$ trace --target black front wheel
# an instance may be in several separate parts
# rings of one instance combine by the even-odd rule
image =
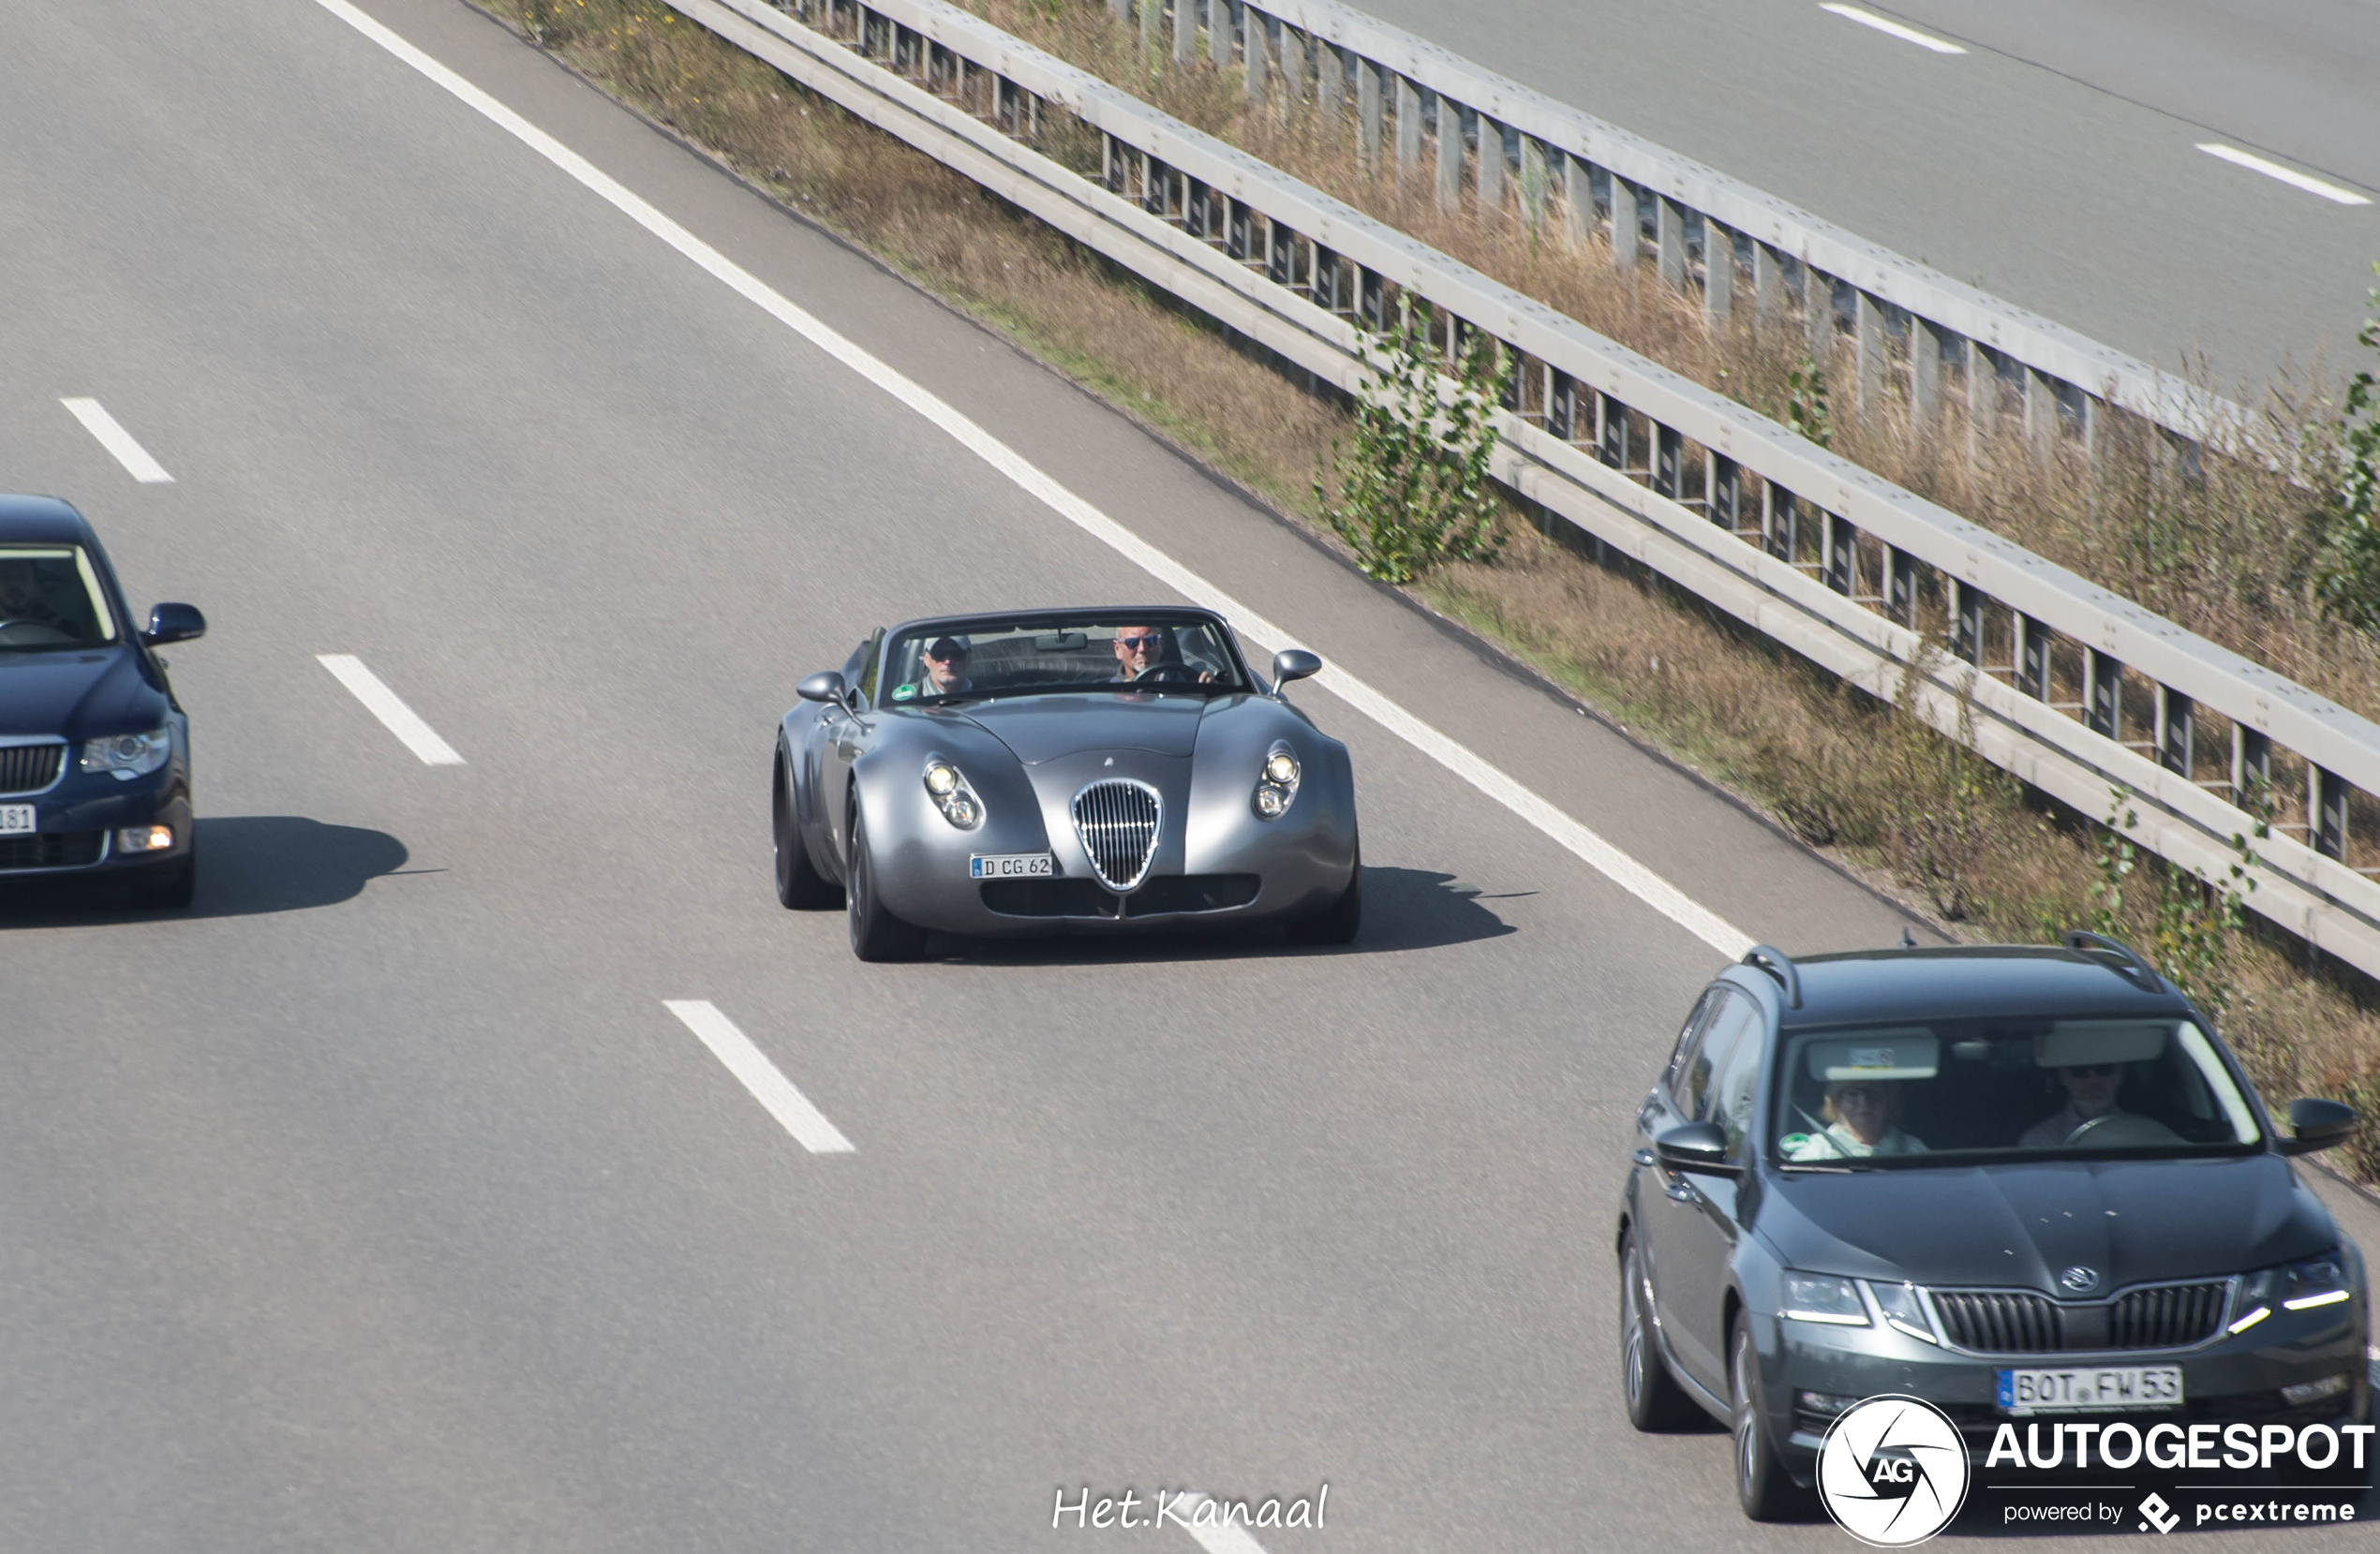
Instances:
[[[864,819],[855,802],[850,829],[850,862],[847,873],[846,901],[851,945],[856,957],[867,962],[909,961],[920,957],[928,936],[924,929],[900,920],[883,906],[876,889],[875,868],[867,842]]]
[[[194,902],[197,873],[196,849],[194,844],[180,862],[141,871],[134,879],[130,891],[132,901],[139,907],[155,910],[184,910]]]
[[[772,825],[774,844],[774,877],[777,898],[788,910],[828,910],[843,905],[843,890],[816,870],[803,841],[782,758],[778,761],[772,786]]]
[[[1354,859],[1348,884],[1338,899],[1320,912],[1289,924],[1287,930],[1288,941],[1299,945],[1341,946],[1352,943],[1359,934],[1362,913],[1360,838],[1354,848]]]

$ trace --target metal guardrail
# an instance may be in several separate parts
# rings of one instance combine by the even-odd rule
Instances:
[[[1820,665],[1882,696],[1913,678],[1913,705],[1947,733],[1970,712],[1977,749],[1999,765],[2086,814],[2104,814],[2115,785],[2134,793],[2134,838],[2173,862],[2221,879],[2255,804],[2302,782],[2305,819],[2279,816],[2251,908],[2369,973],[2380,976],[2380,883],[2351,862],[2370,843],[2347,820],[2380,792],[2380,726],[1847,462],[1394,229],[938,0],[669,0],[678,11],[1321,379],[1353,393],[1366,385],[1358,326],[1388,320],[1405,291],[1516,353],[1522,371],[1499,428],[1496,477],[1525,497]],[[1927,649],[1928,627],[1956,658]]]

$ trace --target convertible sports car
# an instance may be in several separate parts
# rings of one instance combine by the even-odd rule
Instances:
[[[1283,922],[1293,943],[1346,944],[1361,923],[1360,848],[1349,754],[1285,700],[1280,688],[1322,667],[1314,654],[1291,649],[1274,657],[1271,685],[1246,668],[1228,626],[1212,612],[1176,607],[1061,610],[921,620],[873,632],[841,669],[810,675],[780,726],[773,786],[776,891],[788,909],[847,908],[852,949],[864,961],[915,958],[930,929],[972,936],[1168,928],[1207,924]]]

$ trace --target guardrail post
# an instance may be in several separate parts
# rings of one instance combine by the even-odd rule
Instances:
[[[1686,265],[1685,209],[1675,201],[1665,196],[1656,195],[1656,268],[1659,278],[1673,289],[1684,290]]]
[[[1827,366],[1831,357],[1836,323],[1833,293],[1834,278],[1805,262],[1802,266],[1804,318],[1807,348],[1813,362],[1822,369]]]
[[[1546,427],[1550,434],[1567,443],[1574,440],[1577,390],[1574,379],[1549,367],[1546,418]]]
[[[1742,479],[1740,467],[1732,460],[1706,449],[1705,489],[1707,495],[1706,516],[1715,524],[1733,533],[1739,531],[1742,502]]]
[[[1547,158],[1548,148],[1534,137],[1524,134],[1519,139],[1520,155],[1519,197],[1525,220],[1532,232],[1541,229],[1548,197],[1549,182]]]
[[[1396,79],[1395,96],[1395,144],[1397,171],[1400,177],[1419,165],[1421,159],[1422,130],[1422,100],[1420,87],[1408,79],[1399,75]]]
[[[1856,581],[1856,531],[1851,524],[1830,511],[1824,514],[1824,540],[1823,576],[1828,586],[1836,592],[1848,597],[1853,594]]]
[[[1139,9],[1139,27],[1141,50],[1144,54],[1153,54],[1156,51],[1159,35],[1159,25],[1166,0],[1137,0]]]
[[[1584,246],[1591,235],[1595,221],[1591,168],[1576,157],[1563,152],[1562,158],[1566,231],[1573,246]]]
[[[1920,423],[1931,423],[1939,416],[1941,398],[1941,372],[1945,345],[1935,325],[1911,314],[1910,339],[1911,367],[1911,399],[1914,416]]]
[[[1453,212],[1460,208],[1465,138],[1462,124],[1462,108],[1441,93],[1436,97],[1435,205],[1442,212]]]
[[[1680,491],[1683,436],[1679,431],[1656,422],[1653,429],[1655,442],[1651,484],[1656,494],[1674,499]]]
[[[1861,289],[1855,294],[1855,322],[1857,409],[1863,417],[1872,416],[1882,407],[1884,368],[1887,350],[1884,312],[1878,300]]]
[[[2043,624],[2020,613],[2013,615],[2012,629],[2015,639],[2015,688],[2022,694],[2036,700],[2046,700],[2048,695],[2050,633]]]
[[[1625,407],[1618,406],[1610,396],[1598,392],[1596,396],[1597,411],[1596,423],[1599,458],[1608,466],[1627,472],[1629,451],[1629,429]]]
[[[2193,775],[2194,755],[2194,708],[2191,698],[2160,683],[2157,687],[2155,745],[2160,762],[2165,769],[2187,778]]]
[[[2314,851],[2321,856],[2336,860],[2344,859],[2347,836],[2347,786],[2338,775],[2308,762],[2309,834]]]
[[[1130,20],[1133,0],[1108,0],[1108,8],[1116,20],[1120,22]]]
[[[1909,629],[1917,629],[1916,612],[1917,602],[1915,559],[1907,553],[1893,546],[1886,552],[1886,575],[1883,588],[1888,616]]]
[[[2093,732],[2120,743],[2122,732],[2120,688],[2121,663],[2106,654],[2087,646],[2083,650],[2085,674],[2086,725]]]
[[[1971,665],[1981,665],[1984,593],[1956,577],[1944,577],[1949,613],[1950,648],[1955,657]]]
[[[1706,326],[1722,330],[1731,316],[1735,279],[1734,233],[1705,215],[1703,223],[1703,309]]]
[[[1316,61],[1316,111],[1327,133],[1336,134],[1339,95],[1344,84],[1345,60],[1336,46],[1316,37],[1313,49]]]
[[[2037,458],[2046,461],[2054,451],[2059,430],[2059,413],[2054,381],[2045,375],[2029,365],[2024,370],[2024,429],[2027,439]]]
[[[1172,0],[1173,22],[1172,57],[1177,66],[1187,66],[1195,56],[1195,47],[1198,26],[1197,0]],[[1207,0],[1210,6],[1219,5],[1222,0]]]
[[[1358,141],[1359,163],[1365,171],[1373,171],[1377,166],[1383,129],[1383,93],[1382,67],[1371,60],[1357,56],[1356,63],[1358,96],[1359,134]]]
[[[1504,155],[1503,126],[1482,112],[1476,115],[1477,136],[1477,192],[1479,207],[1482,215],[1501,215],[1504,206],[1507,166]]]
[[[1218,69],[1227,68],[1232,60],[1236,20],[1242,12],[1241,0],[1208,0],[1209,61]]]
[[[1270,19],[1264,12],[1242,6],[1243,28],[1242,51],[1245,69],[1245,96],[1249,100],[1262,102],[1270,90]]]
[[[1994,353],[1980,342],[1968,341],[1965,372],[1968,417],[1968,454],[1971,465],[1981,462],[1986,446],[1997,433],[2000,394],[1998,365]]]
[[[1794,561],[1798,548],[1798,518],[1796,498],[1793,495],[1771,482],[1763,482],[1763,535],[1767,555],[1790,564]]]
[[[2268,734],[2235,721],[2230,776],[2231,800],[2235,807],[2254,812],[2263,807],[2271,786],[2271,746]]]
[[[1614,172],[1609,175],[1610,203],[1610,238],[1613,262],[1615,268],[1625,274],[1632,274],[1637,266],[1640,233],[1637,188]]]
[[[1772,245],[1756,241],[1753,245],[1753,293],[1755,324],[1763,331],[1775,326],[1782,317],[1786,291],[1782,258]]]

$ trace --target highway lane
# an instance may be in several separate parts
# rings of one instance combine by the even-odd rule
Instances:
[[[0,243],[31,302],[0,317],[0,458],[10,484],[73,494],[102,525],[137,599],[195,599],[216,630],[171,656],[199,726],[208,876],[186,920],[20,906],[0,932],[15,1083],[0,1091],[0,1543],[34,1548],[1042,1548],[1059,1485],[1295,1494],[1331,1483],[1331,1528],[1278,1547],[1819,1547],[1831,1532],[1753,1532],[1728,1503],[1718,1439],[1634,1440],[1613,1408],[1605,1236],[1627,1115],[1712,955],[1319,690],[1310,700],[1360,760],[1375,917],[1358,953],[1296,955],[1244,941],[949,948],[924,968],[858,968],[833,920],[781,913],[765,889],[766,733],[799,673],[839,659],[864,622],[990,597],[1147,598],[1159,590],[310,4],[241,0],[199,16],[110,4],[7,13]],[[447,0],[385,0],[375,11],[1190,564],[1506,765],[1752,931],[1804,949],[1889,940],[1896,914],[1703,790],[1484,659],[1083,397],[855,256],[766,207]],[[801,1150],[662,1006],[713,999],[855,1144],[847,1157]],[[315,660],[354,653],[466,760],[423,764]],[[176,479],[141,486],[57,403],[85,393],[103,402]]]
[[[2380,203],[2348,208],[2201,153],[2201,142],[2227,143],[2373,198],[2380,192],[2380,106],[2369,85],[2380,58],[2380,18],[2363,0],[2194,0],[2179,6],[2110,0],[1977,6],[1956,0],[1903,0],[1857,7],[1967,49],[1941,55],[1822,9],[1816,0],[1687,0],[1659,7],[1543,0],[1369,0],[1361,7],[1543,92],[1795,203],[1854,232],[2165,368],[2204,354],[2225,392],[2324,352],[2335,371],[2351,350],[2380,244]]]

